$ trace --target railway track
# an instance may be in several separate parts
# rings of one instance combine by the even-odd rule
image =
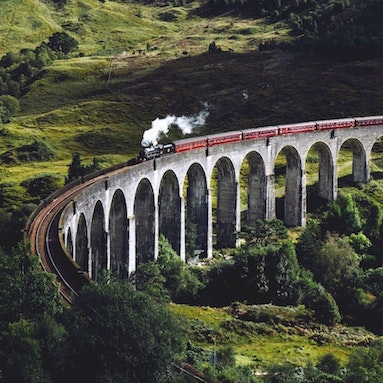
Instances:
[[[27,224],[25,231],[25,239],[30,242],[32,254],[38,255],[41,263],[45,271],[55,274],[60,287],[60,292],[65,301],[71,304],[74,296],[76,296],[81,288],[89,282],[89,278],[86,275],[70,257],[61,246],[59,235],[59,223],[60,215],[65,206],[80,193],[92,184],[103,180],[107,177],[103,171],[103,174],[88,179],[84,181],[80,180],[69,186],[65,187],[52,195],[45,201],[38,206]]]
[[[64,250],[59,237],[59,221],[61,213],[67,204],[92,184],[99,182],[103,182],[112,175],[121,172],[131,165],[129,163],[123,163],[98,171],[76,180],[65,186],[51,195],[36,208],[29,218],[24,230],[24,239],[30,243],[32,254],[38,255],[43,268],[46,271],[55,274],[60,287],[60,292],[65,301],[71,304],[74,296],[78,294],[79,290],[91,280],[89,278],[72,259],[70,255]]]

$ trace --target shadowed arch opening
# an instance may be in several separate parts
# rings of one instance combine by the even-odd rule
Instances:
[[[89,272],[89,256],[88,237],[88,233],[87,226],[84,214],[81,214],[78,221],[76,237],[75,248],[75,260],[83,271]]]
[[[92,258],[91,269],[91,275],[92,279],[97,280],[98,275],[102,270],[107,268],[107,257],[106,242],[105,221],[104,210],[101,202],[97,201],[93,214],[92,218],[91,229],[91,254]]]
[[[114,193],[111,205],[109,217],[110,254],[110,268],[112,273],[117,279],[122,280],[126,279],[128,277],[129,265],[129,248],[128,244],[129,240],[128,235],[128,223],[126,201],[123,193],[120,189]]]
[[[329,148],[324,142],[318,142],[311,147],[306,158],[306,179],[307,201],[308,211],[312,211],[327,202],[335,199],[335,179],[334,174],[335,170],[333,157]]]
[[[160,184],[159,199],[158,201],[159,205],[159,232],[165,236],[175,251],[180,255],[180,242],[181,220],[181,203],[179,185],[177,178],[174,172],[168,169],[163,176]]]
[[[68,251],[72,257],[73,259],[73,242],[71,229],[69,228],[67,233],[66,240],[66,246]]]
[[[260,154],[255,152],[250,152],[245,158],[242,164],[240,173],[241,193],[241,223],[251,226],[255,226],[257,219],[264,219],[266,216],[266,187],[265,164]]]
[[[200,164],[193,164],[188,170],[184,185],[184,189],[186,193],[185,216],[185,243],[186,255],[189,257],[193,257],[196,252],[200,254],[206,254],[207,250],[208,215],[207,190],[206,174]]]
[[[371,150],[370,157],[370,174],[372,178],[376,180],[381,179],[383,178],[383,136],[377,139],[374,144]]]
[[[338,185],[343,186],[355,183],[368,183],[369,173],[367,167],[367,162],[365,149],[360,141],[355,139],[349,139],[343,143],[340,149],[338,156],[337,166],[338,172],[337,174],[338,178]]]
[[[277,189],[275,195],[280,197],[279,201],[277,201],[277,218],[283,220],[286,226],[301,226],[304,212],[303,210],[302,175],[302,164],[299,154],[296,149],[290,146],[285,146],[277,157],[275,166],[276,184]],[[283,188],[283,180],[281,183],[281,178],[284,178],[284,191]],[[283,210],[281,209],[281,205],[283,205]]]
[[[154,260],[155,228],[155,214],[154,195],[152,187],[150,183],[147,179],[143,179],[139,184],[135,196],[134,209],[136,228],[136,267],[141,263]]]
[[[217,187],[211,186],[212,191],[216,190],[216,196],[213,195],[213,200],[216,200],[215,228],[216,244],[216,248],[224,248],[235,247],[236,241],[235,233],[236,229],[236,196],[237,190],[235,178],[235,173],[233,165],[228,158],[225,157],[218,160],[215,166],[213,173],[212,186],[215,182]]]

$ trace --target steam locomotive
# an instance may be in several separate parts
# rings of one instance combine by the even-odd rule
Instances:
[[[168,154],[184,152],[191,150],[212,147],[216,145],[244,140],[261,139],[268,139],[275,136],[282,135],[338,129],[342,128],[365,127],[377,125],[383,125],[383,116],[372,116],[368,117],[362,117],[324,120],[281,125],[270,126],[233,131],[197,137],[187,138],[175,141],[171,143],[154,145],[142,149],[137,158],[137,162],[141,162],[154,159]]]

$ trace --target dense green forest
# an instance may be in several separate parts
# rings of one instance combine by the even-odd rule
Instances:
[[[198,113],[206,101],[211,105],[206,123],[196,134],[288,122],[348,116],[381,114],[382,90],[383,1],[247,0],[170,1],[48,0],[2,0],[0,16],[0,248],[0,382],[194,382],[191,373],[202,374],[206,382],[359,382],[383,382],[383,319],[383,206],[382,161],[379,149],[371,160],[371,182],[367,185],[351,185],[348,181],[348,156],[342,156],[347,173],[337,174],[342,187],[335,202],[311,208],[306,228],[286,228],[280,220],[259,221],[256,227],[244,227],[237,235],[241,242],[240,248],[215,251],[214,258],[197,265],[181,263],[165,238],[160,239],[160,255],[157,262],[142,263],[126,283],[117,282],[106,272],[100,280],[84,288],[71,307],[66,307],[60,298],[54,277],[42,271],[37,257],[30,254],[28,244],[22,243],[24,223],[38,203],[67,182],[83,174],[126,160],[137,153],[143,133],[155,118],[169,114],[190,115]],[[193,250],[193,230],[189,227],[187,248]]]

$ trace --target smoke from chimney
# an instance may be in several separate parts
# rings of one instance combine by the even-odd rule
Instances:
[[[204,125],[209,114],[208,110],[209,106],[206,102],[204,108],[199,114],[188,117],[184,116],[178,117],[174,115],[169,115],[162,119],[158,118],[152,121],[152,127],[144,132],[142,141],[141,142],[142,146],[146,147],[152,145],[156,145],[161,134],[161,133],[165,135],[167,134],[171,125],[177,125],[181,130],[183,134],[190,134],[196,128]]]

